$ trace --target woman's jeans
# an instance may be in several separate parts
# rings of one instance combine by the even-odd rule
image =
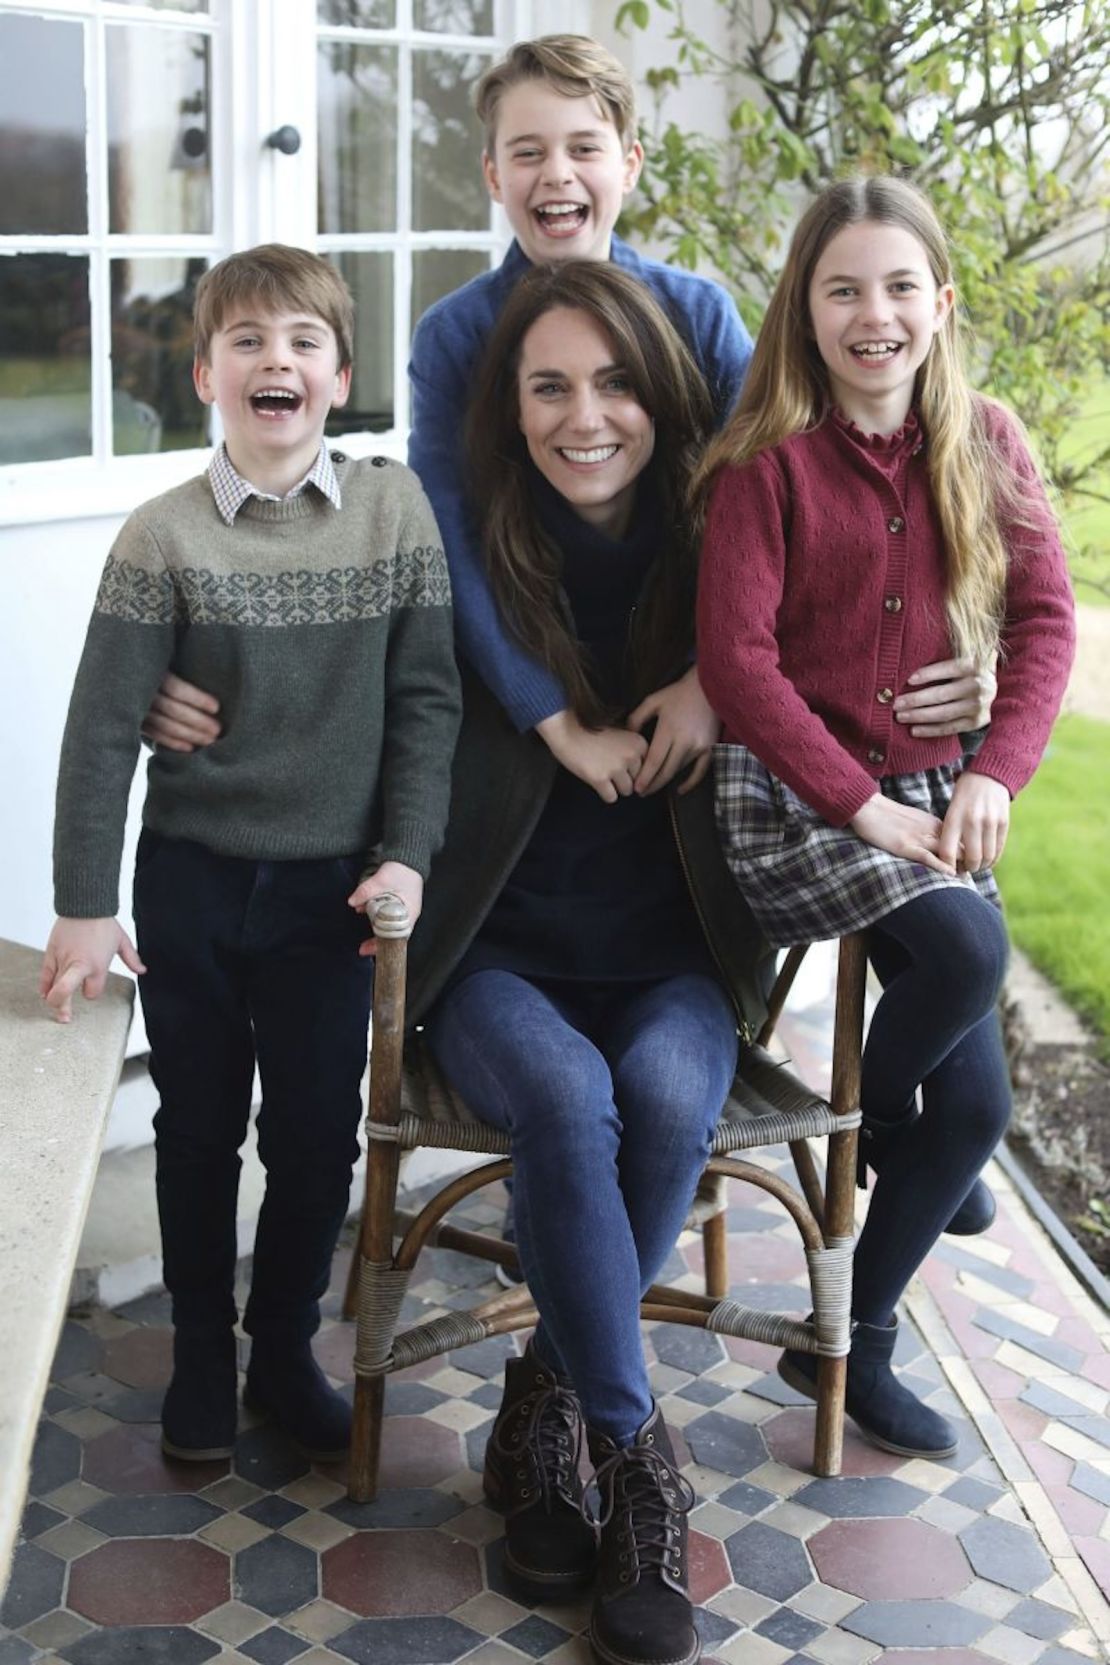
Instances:
[[[464,978],[443,996],[427,1021],[427,1040],[445,1076],[477,1115],[511,1134],[514,1169],[513,1212],[521,1265],[542,1320],[534,1342],[541,1359],[573,1380],[589,1425],[625,1444],[651,1414],[652,1401],[639,1330],[639,1298],[655,1279],[681,1230],[737,1063],[736,1015],[722,988],[708,975],[686,974],[650,983],[587,984],[532,981],[510,972],[483,969]]]

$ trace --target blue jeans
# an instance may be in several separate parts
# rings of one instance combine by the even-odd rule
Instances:
[[[638,1312],[640,1296],[655,1279],[678,1236],[709,1150],[711,1136],[735,1072],[738,1046],[734,1011],[722,988],[708,975],[686,974],[646,984],[539,983],[506,971],[482,970],[465,978],[443,996],[427,1022],[427,1038],[440,1068],[478,1116],[511,1133],[514,1167],[513,1213],[521,1265],[542,1319],[535,1344],[541,1359],[573,1380],[588,1424],[625,1445],[651,1414],[652,1399],[641,1343]]]

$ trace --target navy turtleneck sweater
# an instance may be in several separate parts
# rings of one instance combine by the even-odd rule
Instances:
[[[531,839],[452,981],[480,969],[503,969],[534,978],[582,981],[652,980],[693,970],[714,971],[680,866],[664,792],[605,804],[590,787],[562,767]],[[625,539],[614,540],[579,518],[537,473],[531,487],[542,523],[563,552],[563,586],[579,640],[587,650],[603,699],[624,711],[632,704],[626,663],[632,615],[658,547],[659,515],[650,487],[640,491],[632,525]]]

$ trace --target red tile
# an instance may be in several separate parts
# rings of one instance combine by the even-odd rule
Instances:
[[[1046,1485],[1045,1490],[1069,1535],[1097,1538],[1106,1514],[1105,1506],[1066,1485]]]
[[[691,1528],[689,1537],[690,1596],[695,1606],[707,1603],[710,1599],[732,1583],[731,1568],[721,1542]]]
[[[835,1521],[809,1538],[807,1545],[822,1583],[870,1600],[904,1600],[951,1597],[970,1584],[973,1572],[958,1540],[926,1522],[912,1519],[846,1519]]]
[[[482,1583],[478,1553],[473,1546],[456,1541],[437,1531],[414,1530],[360,1532],[325,1552],[321,1558],[323,1597],[363,1617],[445,1614],[481,1591]]]
[[[955,1648],[921,1650],[885,1650],[882,1655],[883,1665],[992,1665],[988,1657],[972,1649]]]
[[[773,1370],[782,1348],[749,1340],[742,1337],[726,1336],[722,1338],[729,1356],[736,1361],[763,1372]]]
[[[997,1405],[997,1401],[1017,1399],[1027,1384],[1026,1378],[991,1359],[980,1359],[972,1362],[971,1369],[987,1396]]]
[[[1065,1294],[1054,1281],[1048,1278],[1042,1278],[1024,1299],[1032,1305],[1063,1320],[1074,1316],[1074,1308]]]
[[[429,1419],[415,1416],[394,1416],[383,1419],[381,1487],[392,1488],[433,1486],[466,1465],[459,1434]]]
[[[137,1327],[105,1345],[103,1373],[127,1385],[138,1388],[151,1389],[168,1384],[172,1369],[173,1331],[167,1328]]]
[[[229,1556],[198,1540],[119,1540],[107,1542],[74,1562],[70,1571],[67,1606],[97,1624],[108,1626],[185,1624],[201,1617],[231,1599]]]
[[[761,1430],[771,1455],[776,1461],[804,1472],[812,1472],[815,1412],[809,1408],[797,1407],[787,1409],[762,1424]],[[865,1441],[850,1422],[845,1422],[842,1475],[854,1477],[891,1475],[906,1462],[906,1458],[885,1452]]]
[[[1054,1332],[1054,1338],[1078,1349],[1085,1354],[1097,1355],[1103,1351],[1103,1344],[1099,1336],[1086,1321],[1076,1315],[1069,1315],[1061,1320]]]
[[[1110,1352],[1103,1351],[1101,1347],[1098,1351],[1085,1359],[1081,1374],[1085,1379],[1103,1388],[1110,1389]]]
[[[354,1379],[353,1357],[355,1336],[354,1325],[336,1324],[317,1334],[313,1342],[313,1352],[321,1368],[333,1379],[346,1382]]]
[[[1085,1536],[1075,1536],[1072,1542],[1105,1596],[1110,1597],[1110,1544],[1103,1540]]]
[[[1000,1400],[995,1407],[1008,1430],[1021,1446],[1040,1442],[1050,1419],[1046,1414],[1018,1400]]]
[[[805,1255],[800,1237],[782,1237],[767,1233],[737,1233],[729,1237],[729,1269],[730,1293],[738,1300],[743,1301],[743,1286],[748,1283],[787,1283],[803,1279],[806,1275]]]
[[[165,1457],[161,1451],[159,1427],[148,1424],[124,1424],[85,1445],[83,1479],[109,1492],[121,1494],[181,1492],[195,1492],[228,1473],[228,1460],[208,1463],[174,1461]]]
[[[1037,1477],[1046,1486],[1053,1485],[1068,1486],[1074,1466],[1074,1459],[1041,1442],[1036,1442],[1029,1445],[1023,1453]]]

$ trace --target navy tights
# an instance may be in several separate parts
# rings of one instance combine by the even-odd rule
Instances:
[[[920,1088],[922,1114],[888,1144],[854,1260],[853,1315],[865,1323],[886,1326],[902,1293],[973,1184],[1002,1135],[1010,1114],[1010,1081],[996,1008],[1007,961],[1007,936],[999,909],[970,888],[951,887],[921,895],[892,912],[869,932],[869,956],[885,990],[873,1015],[864,1052],[861,1097],[865,1117],[893,1123],[912,1114],[915,1095]]]

